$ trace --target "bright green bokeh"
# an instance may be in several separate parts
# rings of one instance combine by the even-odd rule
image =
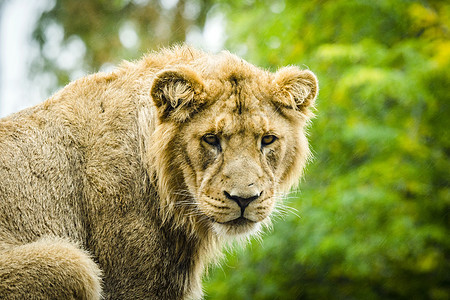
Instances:
[[[310,129],[310,139],[315,158],[309,165],[299,193],[289,199],[288,205],[297,209],[300,218],[288,213],[284,221],[277,221],[272,232],[245,249],[232,253],[224,267],[214,270],[205,288],[210,299],[449,299],[450,271],[449,257],[450,153],[450,42],[449,37],[450,5],[440,1],[290,1],[277,2],[251,1],[247,5],[239,0],[225,5],[229,18],[228,44],[252,62],[274,69],[281,65],[292,64],[308,67],[318,75],[320,86],[316,117]]]

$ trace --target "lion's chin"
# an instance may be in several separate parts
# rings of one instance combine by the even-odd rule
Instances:
[[[239,237],[252,235],[260,231],[261,226],[260,222],[256,222],[243,217],[238,218],[227,222],[219,223],[221,222],[214,222],[213,225],[214,231],[220,236],[227,238]]]

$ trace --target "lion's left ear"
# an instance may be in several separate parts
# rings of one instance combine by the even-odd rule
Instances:
[[[205,101],[202,96],[204,87],[200,78],[194,71],[183,67],[179,67],[175,69],[164,70],[155,75],[150,93],[158,111],[159,118],[164,121],[169,119],[178,122],[184,122],[196,111],[203,105]]]
[[[285,107],[294,109],[306,114],[309,108],[314,105],[315,100],[318,93],[318,81],[315,75],[310,70],[301,70],[297,67],[292,66],[288,67],[281,68],[275,75],[276,93],[276,101]]]

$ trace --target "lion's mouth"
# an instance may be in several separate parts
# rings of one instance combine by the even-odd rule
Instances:
[[[246,218],[242,216],[240,216],[240,217],[230,221],[224,222],[217,222],[217,223],[230,226],[243,226],[255,223],[257,223],[253,221]]]
[[[217,234],[221,236],[232,237],[242,236],[246,236],[250,235],[259,231],[260,226],[260,222],[256,222],[246,218],[242,216],[237,218],[230,221],[224,222],[214,222],[213,227]]]

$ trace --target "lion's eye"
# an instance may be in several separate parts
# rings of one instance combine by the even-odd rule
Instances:
[[[266,146],[271,144],[276,141],[277,137],[274,135],[265,135],[267,136],[263,136],[261,142],[262,146]]]
[[[213,146],[218,147],[220,146],[220,141],[218,137],[216,135],[212,134],[205,134],[202,139],[208,144]]]

